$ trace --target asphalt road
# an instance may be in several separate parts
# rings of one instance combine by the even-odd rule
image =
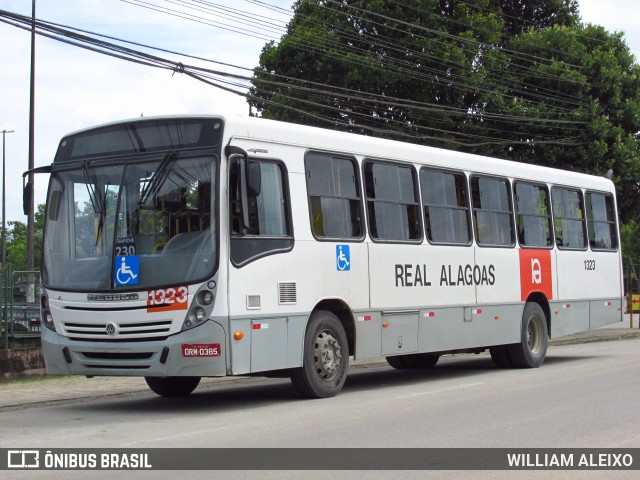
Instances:
[[[551,346],[543,367],[529,370],[496,370],[487,354],[444,357],[435,369],[427,371],[397,371],[380,362],[352,367],[343,392],[333,399],[300,400],[287,379],[237,378],[230,381],[206,383],[188,398],[164,399],[142,389],[130,389],[104,396],[61,399],[0,409],[0,447],[11,448],[128,448],[303,447],[340,448],[349,447],[382,448],[400,447],[635,448],[640,446],[640,339]],[[437,472],[269,472],[242,471],[236,472],[189,472],[189,478],[389,478],[550,478],[542,472]],[[29,472],[28,477],[11,471],[10,478],[115,478],[118,472]],[[552,478],[637,478],[637,472],[554,471]],[[175,472],[135,472],[139,478],[175,478]],[[41,385],[46,392],[46,380]]]

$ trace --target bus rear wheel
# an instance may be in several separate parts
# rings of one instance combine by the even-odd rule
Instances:
[[[297,391],[303,396],[309,398],[326,398],[336,396],[343,387],[347,375],[349,352],[347,337],[343,326],[339,319],[331,312],[319,310],[312,314],[307,325],[304,342],[303,365],[293,370],[290,376],[292,382]]]
[[[439,360],[439,355],[419,354],[409,354],[403,355],[386,357],[388,364],[394,368],[399,369],[426,369],[433,368]]]
[[[520,368],[538,368],[545,360],[548,344],[548,333],[546,316],[541,306],[538,303],[530,302],[525,305],[522,321],[521,339],[520,343],[513,344],[508,346],[508,354],[514,366]]]
[[[145,377],[146,382],[152,391],[158,395],[170,397],[181,396],[186,396],[193,392],[198,385],[202,377]]]

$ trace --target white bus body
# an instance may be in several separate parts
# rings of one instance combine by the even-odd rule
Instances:
[[[349,355],[361,359],[385,356],[395,368],[432,367],[441,353],[490,350],[498,366],[537,367],[544,359],[548,339],[622,321],[622,274],[614,186],[609,179],[415,145],[260,119],[237,117],[177,117],[131,120],[65,136],[52,167],[44,241],[43,283],[44,289],[42,342],[48,374],[143,375],[153,390],[162,395],[187,394],[195,388],[200,377],[280,372],[290,376],[301,394],[315,398],[336,395],[344,383]],[[205,128],[217,130],[215,142],[175,148],[170,132],[153,149],[129,149],[96,132],[116,132],[183,121],[206,122]],[[170,254],[143,246],[152,238],[200,238],[184,261],[166,260]],[[92,223],[82,218],[91,241],[80,244],[79,198],[92,205]],[[147,177],[129,172],[148,161],[160,171]],[[149,227],[153,234],[140,234],[151,220],[169,225]],[[174,192],[164,185],[171,182],[185,184]],[[76,147],[80,153],[64,151],[75,140]],[[101,241],[108,247],[97,254]]]

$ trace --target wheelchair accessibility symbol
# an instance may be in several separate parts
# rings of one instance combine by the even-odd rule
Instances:
[[[336,266],[338,271],[350,271],[350,249],[349,245],[336,245]]]
[[[135,285],[139,283],[139,256],[117,256],[116,258],[114,270],[114,280],[116,286]]]

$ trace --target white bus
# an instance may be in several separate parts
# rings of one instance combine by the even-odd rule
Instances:
[[[331,397],[343,388],[350,359],[385,357],[394,368],[430,368],[442,354],[487,350],[498,367],[539,367],[545,359],[548,339],[622,321],[622,271],[614,186],[609,179],[416,145],[254,118],[196,116],[134,119],[84,130],[63,137],[52,165],[35,170],[50,172],[43,251],[42,344],[48,374],[143,376],[156,394],[172,396],[191,394],[202,377],[257,374],[289,376],[297,390],[305,397]]]

